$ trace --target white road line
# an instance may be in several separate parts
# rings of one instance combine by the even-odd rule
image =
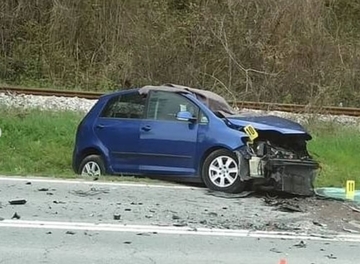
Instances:
[[[36,178],[24,177],[14,177],[0,176],[0,181],[19,182],[32,182],[49,183],[72,184],[86,184],[91,185],[114,186],[137,187],[161,188],[172,189],[202,189],[198,187],[185,186],[177,185],[172,185],[150,184],[135,183],[113,182],[90,181],[83,180],[63,179]]]
[[[43,221],[4,220],[0,222],[0,228],[4,227],[11,228],[53,229],[66,230],[81,230],[92,231],[115,232],[155,233],[162,234],[185,235],[219,236],[238,237],[265,238],[280,239],[312,240],[325,241],[360,242],[360,235],[354,235],[342,234],[331,236],[301,234],[290,232],[261,231],[239,230],[229,230],[217,229],[199,228],[195,229],[188,227],[159,226],[139,225],[110,224],[100,223],[63,222]]]

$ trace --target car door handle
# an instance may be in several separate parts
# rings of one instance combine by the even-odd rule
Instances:
[[[101,124],[99,124],[95,126],[97,127],[95,128],[102,129],[105,127],[105,126]]]
[[[151,129],[152,128],[148,125],[144,126],[141,128],[141,130],[146,131],[150,131]]]

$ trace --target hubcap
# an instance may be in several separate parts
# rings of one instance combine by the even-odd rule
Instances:
[[[100,167],[97,163],[93,161],[90,161],[86,163],[82,170],[81,175],[83,176],[87,176],[94,177],[99,176],[101,175],[101,171]]]
[[[228,156],[220,156],[218,157],[212,161],[209,167],[209,176],[212,183],[218,187],[225,188],[231,186],[235,181],[239,174],[237,162],[232,158]]]

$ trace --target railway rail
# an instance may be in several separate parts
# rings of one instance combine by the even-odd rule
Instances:
[[[277,103],[259,102],[241,101],[236,102],[231,102],[232,105],[236,105],[239,109],[243,108],[259,110],[265,110],[280,111],[296,113],[314,113],[319,114],[342,115],[360,117],[360,108],[340,107],[335,107],[327,106],[321,107],[309,105],[285,104]],[[90,99],[97,99],[105,93],[97,92],[76,91],[62,90],[49,89],[41,88],[29,88],[9,86],[0,86],[0,92],[3,92],[13,94],[20,94],[31,95],[48,96],[71,97],[76,97]]]

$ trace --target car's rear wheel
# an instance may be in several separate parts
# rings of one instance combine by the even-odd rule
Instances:
[[[95,179],[105,174],[105,166],[101,156],[97,155],[90,155],[86,157],[85,157],[83,161],[81,162],[79,170],[80,174],[82,177]]]
[[[221,191],[229,193],[237,193],[241,192],[245,189],[246,183],[240,179],[239,172],[239,167],[238,160],[234,152],[224,149],[219,149],[212,152],[205,160],[203,164],[202,171],[202,178],[205,184],[208,188],[212,190]]]

